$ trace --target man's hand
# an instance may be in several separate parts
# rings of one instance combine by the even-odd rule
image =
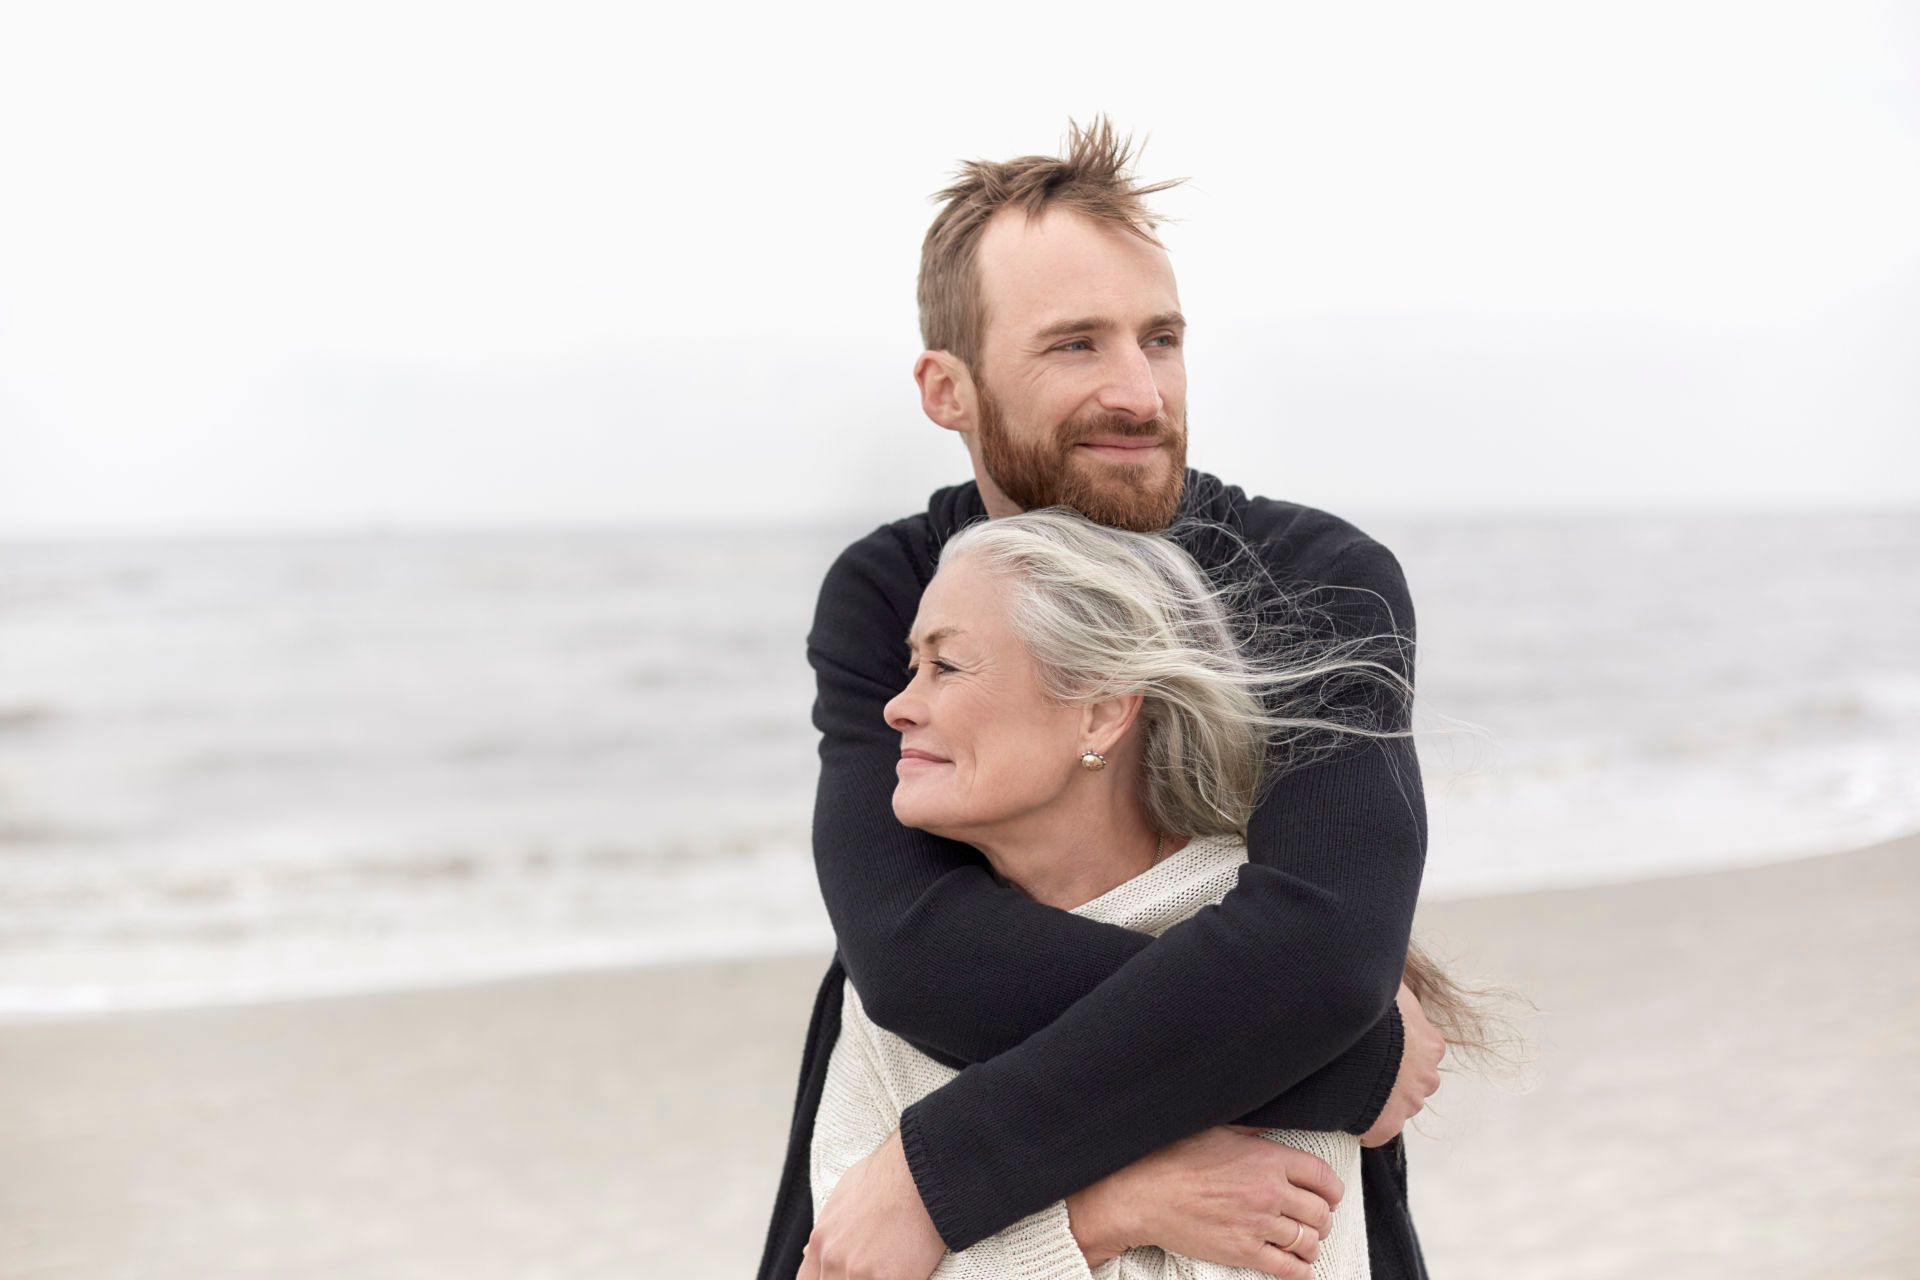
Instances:
[[[1330,1166],[1317,1157],[1261,1136],[1258,1128],[1221,1124],[1176,1141],[1067,1198],[1068,1219],[1091,1268],[1135,1246],[1151,1244],[1172,1252],[1229,1266],[1250,1267],[1287,1280],[1306,1280],[1345,1188]],[[1345,1229],[1364,1231],[1364,1223],[1352,1223]]]
[[[948,1252],[924,1206],[906,1160],[898,1129],[871,1155],[850,1167],[834,1186],[811,1233],[796,1280],[927,1280]]]
[[[1446,1041],[1431,1025],[1409,987],[1403,981],[1396,997],[1404,1028],[1403,1058],[1392,1093],[1377,1119],[1359,1140],[1363,1147],[1377,1147],[1391,1141],[1416,1114],[1424,1108],[1425,1102],[1440,1086],[1439,1065],[1446,1052]]]

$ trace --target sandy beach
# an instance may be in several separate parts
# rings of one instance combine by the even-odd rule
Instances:
[[[804,1026],[827,957],[809,956],[522,979],[466,987],[70,1019],[0,1029],[0,1276],[25,1278],[394,1277],[749,1277],[758,1256],[790,1115]],[[1497,1084],[1452,1073],[1409,1139],[1412,1204],[1435,1277],[1907,1277],[1920,1250],[1920,1106],[1910,1085],[1920,1053],[1920,836],[1861,850],[1733,871],[1430,904],[1420,911],[1419,935],[1462,975],[1520,987],[1541,1009],[1526,1023],[1534,1058],[1522,1077]]]

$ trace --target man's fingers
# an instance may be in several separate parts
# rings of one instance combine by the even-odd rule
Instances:
[[[1276,1243],[1284,1245],[1294,1232],[1294,1223],[1301,1223],[1317,1238],[1323,1239],[1332,1231],[1333,1209],[1318,1193],[1294,1188],[1283,1199],[1281,1213],[1290,1220],[1284,1227],[1284,1233]]]
[[[1316,1260],[1320,1249],[1321,1233],[1308,1221],[1285,1217],[1276,1232],[1277,1239],[1269,1242],[1277,1244],[1285,1251],[1302,1259],[1310,1264]]]
[[[1288,1180],[1294,1187],[1315,1192],[1332,1208],[1337,1207],[1344,1193],[1344,1186],[1329,1164],[1318,1157],[1290,1148],[1282,1148],[1294,1152],[1287,1159],[1286,1171]]]
[[[1297,1256],[1284,1250],[1269,1242],[1263,1246],[1256,1269],[1283,1280],[1311,1280],[1311,1265]]]

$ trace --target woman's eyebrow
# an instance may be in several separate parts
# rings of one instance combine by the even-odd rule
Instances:
[[[910,634],[907,642],[910,649],[917,649],[930,646],[940,639],[953,635],[966,634],[961,628],[950,626],[935,629],[922,638],[917,642]]]

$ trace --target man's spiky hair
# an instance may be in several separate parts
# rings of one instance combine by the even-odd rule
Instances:
[[[1186,182],[1182,177],[1147,185],[1134,185],[1127,166],[1134,153],[1131,135],[1120,139],[1103,113],[1085,130],[1070,119],[1064,156],[1029,155],[1003,162],[976,160],[963,163],[956,172],[957,180],[931,198],[944,203],[924,238],[917,292],[922,338],[926,349],[948,351],[976,372],[988,319],[976,269],[977,249],[989,219],[1006,207],[1022,208],[1029,223],[1050,207],[1061,207],[1114,226],[1164,249],[1152,230],[1168,218],[1150,211],[1142,197]]]

